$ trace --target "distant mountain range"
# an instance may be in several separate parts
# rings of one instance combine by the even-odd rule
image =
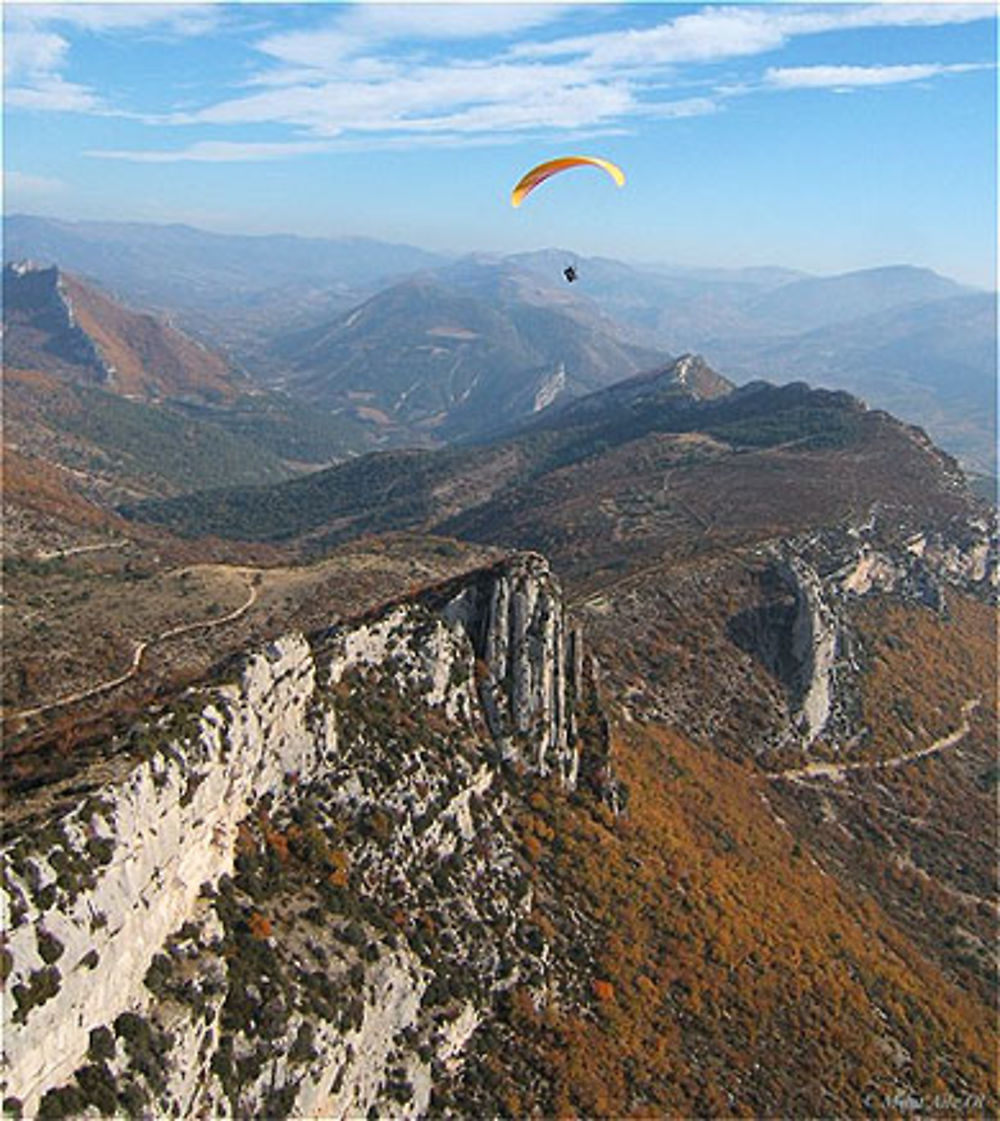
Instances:
[[[262,440],[263,450],[284,459],[320,465],[372,447],[434,444],[462,437],[481,438],[560,402],[667,361],[665,352],[635,346],[616,337],[615,325],[590,308],[561,306],[558,299],[484,270],[492,291],[456,290],[426,272],[387,288],[354,310],[314,327],[276,337],[267,348],[271,388],[261,389],[218,352],[153,315],[130,311],[92,284],[56,268],[18,263],[4,267],[6,366],[45,374],[78,387],[88,387],[136,402],[158,402],[185,409],[186,418],[226,427],[230,434]],[[201,486],[222,483],[207,473]]]
[[[969,468],[988,473],[996,472],[997,306],[994,294],[967,292],[924,302],[891,307],[850,321],[821,327],[792,336],[720,340],[705,345],[706,354],[737,381],[762,377],[781,380],[808,369],[812,382],[843,388],[890,412],[920,424],[942,446],[956,454]]]
[[[10,215],[4,220],[4,259],[53,264],[96,282],[117,300],[133,308],[170,314],[182,328],[195,332],[252,372],[256,372],[255,354],[261,337],[353,306],[399,276],[445,263],[448,257],[413,247],[354,237],[324,239],[277,235],[247,236],[220,234],[176,224],[59,221],[26,215]]]
[[[777,269],[724,273],[696,270],[673,273],[631,269],[616,262],[585,259],[578,264],[587,298],[634,333],[630,337],[674,351],[696,350],[734,382],[796,379],[847,390],[922,427],[973,470],[993,474],[996,464],[997,319],[995,294],[969,289],[927,269],[899,266],[863,270],[830,277],[810,277]],[[519,265],[535,274],[552,270],[567,254],[548,251],[516,257]]]
[[[395,276],[445,263],[447,257],[413,247],[354,237],[326,239],[279,235],[244,236],[214,233],[183,225],[161,225],[149,223],[73,222],[15,214],[4,220],[4,256],[7,261],[26,259],[53,265],[94,278],[117,295],[147,309],[244,306],[257,300],[273,300],[289,284],[296,289],[313,288],[354,291],[371,284],[382,284]]]
[[[587,297],[618,322],[649,333],[659,342],[678,348],[699,348],[716,337],[749,338],[802,333],[819,327],[846,322],[888,309],[924,304],[974,291],[925,268],[902,265],[869,269],[821,278],[782,268],[732,269],[675,269],[632,266],[602,258],[582,258],[576,263]],[[559,250],[547,250],[505,258],[507,264],[537,276],[554,276],[572,254]],[[442,273],[454,273],[455,267],[445,266]]]
[[[951,298],[969,290],[930,270],[908,266],[893,266],[865,270],[829,277],[798,279],[764,293],[752,300],[744,310],[755,331],[771,334],[785,332],[797,334],[899,308],[926,304],[935,300]]]
[[[221,236],[186,227],[115,223],[74,223],[15,215],[7,219],[5,255],[53,262],[95,278],[130,305],[167,311],[263,384],[284,384],[310,402],[360,413],[382,441],[451,439],[475,433],[486,412],[501,424],[548,398],[581,393],[661,362],[664,355],[697,351],[731,381],[794,379],[846,389],[921,426],[974,471],[995,471],[996,308],[994,298],[921,268],[897,265],[820,278],[784,268],[708,269],[639,267],[603,258],[581,258],[564,249],[458,258],[362,239]],[[426,332],[450,328],[442,314],[472,317],[459,335]],[[581,281],[568,287],[560,277],[567,260],[576,263]],[[495,372],[506,363],[510,372],[502,387]]]
[[[286,371],[280,383],[288,392],[331,408],[350,408],[386,427],[408,425],[434,433],[440,439],[479,435],[666,361],[666,352],[627,343],[609,320],[567,309],[556,299],[525,291],[505,270],[479,269],[480,286],[448,284],[439,274],[423,275],[397,283],[349,312],[311,329],[275,338],[269,349],[276,367]]]

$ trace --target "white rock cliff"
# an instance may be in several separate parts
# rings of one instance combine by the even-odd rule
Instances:
[[[440,861],[474,837],[477,809],[485,798],[504,799],[495,781],[499,759],[515,760],[529,771],[557,773],[568,787],[575,784],[579,762],[572,709],[579,682],[579,635],[568,636],[559,589],[541,557],[526,554],[443,589],[421,603],[399,605],[372,619],[313,637],[289,635],[245,656],[233,681],[189,690],[172,709],[133,732],[125,774],[101,786],[68,812],[14,838],[4,851],[3,911],[4,955],[2,1093],[33,1117],[45,1093],[67,1085],[93,1054],[95,1029],[122,1021],[123,1012],[145,1017],[154,1002],[147,978],[153,960],[186,923],[202,931],[191,983],[203,994],[203,1018],[177,1014],[171,1032],[173,1047],[160,1105],[182,1112],[230,1115],[235,1099],[225,1087],[226,1060],[207,1058],[219,1041],[221,996],[212,996],[215,977],[228,971],[207,901],[235,872],[241,823],[264,798],[273,817],[306,783],[331,779],[328,803],[348,813],[391,812],[407,858]],[[284,1093],[298,1115],[333,1117],[363,1115],[389,1085],[388,1062],[402,1034],[414,1031],[430,974],[408,947],[378,943],[347,1027],[320,1023],[311,1044],[314,1059],[293,1068],[281,1052],[245,1083]],[[365,673],[374,669],[468,735],[489,728],[497,761],[456,758],[454,773],[442,777],[412,764],[410,778],[373,791],[351,762],[378,754],[372,735],[346,739],[342,697],[353,698]],[[471,1003],[461,1015],[462,1026],[437,1030],[436,1054],[453,1060],[478,1018]],[[413,1097],[403,1117],[428,1100],[431,1067],[411,1056],[406,1060]],[[379,863],[374,855],[358,862],[357,876],[390,880],[398,854]],[[516,875],[501,845],[493,855],[497,875]],[[305,1022],[297,1013],[284,1021],[286,1036]]]

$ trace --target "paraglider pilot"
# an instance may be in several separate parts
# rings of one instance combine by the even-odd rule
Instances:
[[[553,159],[540,164],[523,175],[511,192],[511,205],[517,208],[536,187],[554,175],[559,174],[568,169],[583,166],[594,166],[606,172],[620,188],[625,182],[625,175],[621,168],[609,161],[599,157],[587,156],[566,156]],[[563,269],[564,278],[569,283],[574,282],[578,276],[576,268],[571,263]]]

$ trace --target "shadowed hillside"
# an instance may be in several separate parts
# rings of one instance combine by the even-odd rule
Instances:
[[[675,366],[652,379],[641,379],[551,413],[519,435],[490,445],[375,455],[266,490],[216,491],[188,496],[182,501],[129,506],[129,516],[156,522],[187,534],[208,533],[251,539],[346,540],[363,532],[399,528],[437,528],[455,535],[547,550],[568,574],[584,568],[639,563],[645,550],[669,547],[684,552],[751,535],[766,536],[865,512],[875,502],[902,508],[930,501],[945,511],[963,508],[963,486],[958,469],[919,433],[847,396],[795,385],[778,388],[761,383],[715,399],[701,400],[677,380]]]

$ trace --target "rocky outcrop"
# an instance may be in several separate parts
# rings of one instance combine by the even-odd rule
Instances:
[[[791,654],[796,670],[794,685],[796,708],[795,714],[803,745],[809,747],[824,730],[831,711],[834,667],[836,663],[838,631],[835,617],[825,600],[820,579],[814,570],[799,559],[792,559],[784,569],[795,596],[795,611],[791,631]]]
[[[87,380],[104,385],[112,374],[90,336],[78,325],[71,300],[59,268],[43,267],[25,261],[4,266],[3,287],[5,310],[5,359],[10,365],[28,368],[49,368],[73,370],[84,374]]]
[[[787,727],[769,738],[766,747],[791,742],[808,749],[822,736],[834,747],[859,733],[857,682],[860,672],[850,615],[853,602],[872,594],[894,595],[937,611],[945,611],[947,588],[956,588],[975,595],[994,597],[1000,575],[997,534],[989,519],[972,519],[941,529],[885,533],[874,517],[864,524],[843,526],[797,539],[778,541],[764,550],[765,561],[757,573],[758,601],[731,617],[727,627],[728,637],[766,667],[781,684],[787,700]]]
[[[944,590],[949,586],[984,595],[993,595],[1000,584],[1000,537],[988,518],[970,520],[946,531],[939,529],[917,531],[895,548],[869,539],[874,526],[850,531],[857,544],[836,571],[833,583],[837,591],[854,595],[864,595],[871,591],[896,592],[938,607],[944,602]]]
[[[25,830],[7,846],[3,889],[5,974],[3,1092],[32,1116],[47,1093],[49,1108],[144,1102],[166,1112],[227,1114],[361,1116],[388,1095],[400,1117],[428,1101],[433,1063],[453,1062],[489,1000],[483,995],[538,967],[512,947],[532,892],[504,823],[503,762],[574,785],[579,765],[574,706],[580,683],[580,638],[567,630],[559,590],[542,558],[529,554],[363,620],[312,636],[290,635],[238,660],[224,680],[188,692],[108,749],[120,774],[89,784],[89,795],[69,812]],[[424,954],[426,932],[398,937],[426,904],[421,886],[430,876],[438,887],[436,929],[456,915],[446,949]],[[432,1009],[461,992],[478,992],[440,1017]],[[292,923],[297,907],[308,914],[324,905],[334,909],[326,918]],[[442,893],[441,882],[470,877],[466,890]],[[278,945],[270,928],[288,918],[287,942]],[[489,938],[469,935],[485,923],[498,932]],[[270,889],[285,893],[282,903],[265,904]],[[245,959],[259,962],[252,979],[243,974]]]
[[[677,359],[673,366],[673,373],[676,384],[697,400],[709,400],[725,396],[733,390],[733,384],[710,368],[700,355],[684,354]]]
[[[540,381],[535,390],[531,409],[532,413],[537,413],[548,407],[565,391],[567,384],[567,376],[564,363],[560,362],[554,372]]]
[[[837,619],[827,600],[822,581],[813,567],[793,553],[785,554],[779,550],[759,574],[759,602],[730,619],[728,629],[729,637],[766,666],[782,685],[786,695],[791,732],[804,747],[811,745],[823,731],[831,713],[838,640]]]
[[[580,764],[574,717],[567,703],[581,688],[581,635],[566,624],[559,589],[548,574],[547,562],[538,554],[525,554],[516,569],[508,569],[491,579],[468,586],[442,609],[446,619],[461,626],[471,642],[476,660],[476,680],[484,714],[504,758],[517,761],[543,775],[556,771],[568,787],[574,788]]]

